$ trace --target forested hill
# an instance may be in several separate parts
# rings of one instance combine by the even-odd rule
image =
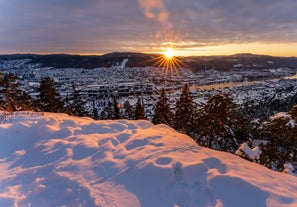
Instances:
[[[89,69],[101,67],[109,67],[115,65],[120,65],[123,60],[127,58],[129,60],[125,66],[132,67],[137,67],[152,66],[156,63],[156,59],[161,56],[154,54],[130,53],[122,53],[114,52],[116,53],[111,53],[99,56],[95,55],[81,55],[59,54],[52,54],[44,55],[28,54],[20,55],[22,54],[14,55],[0,55],[0,59],[31,59],[30,63],[36,63],[40,64],[45,67],[66,68],[85,68]]]
[[[41,55],[31,54],[1,55],[0,54],[0,59],[30,59],[29,63],[38,63],[45,67],[66,68],[87,68],[89,69],[101,67],[108,67],[116,65],[120,65],[123,60],[127,58],[129,60],[125,66],[132,67],[157,66],[161,56],[160,54],[147,54],[141,53],[119,52],[115,52],[99,56],[91,55],[80,55],[58,54]],[[237,55],[225,56],[201,56],[181,57],[177,58],[182,62],[184,66],[189,68],[195,71],[205,69],[227,70],[231,68],[246,69],[256,69],[279,68],[297,68],[297,57],[277,57],[261,55],[247,54],[235,54]]]

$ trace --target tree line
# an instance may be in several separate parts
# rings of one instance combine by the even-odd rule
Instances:
[[[139,97],[135,107],[132,107],[128,100],[123,104],[124,112],[120,112],[120,105],[117,101],[114,95],[113,100],[109,100],[106,107],[99,113],[94,100],[93,103],[93,110],[89,112],[83,106],[87,103],[82,98],[79,90],[76,89],[74,81],[72,84],[72,93],[63,100],[58,92],[57,92],[54,80],[49,77],[45,77],[40,81],[40,85],[38,89],[39,96],[36,100],[27,94],[23,86],[21,86],[17,76],[11,73],[3,75],[0,72],[0,110],[5,110],[9,112],[29,110],[47,112],[52,112],[65,113],[76,116],[89,116],[95,119],[121,119],[123,118],[136,120],[139,119],[145,119],[145,114],[143,104]]]
[[[289,163],[296,166],[297,164],[297,105],[295,105],[287,112],[279,112],[262,121],[253,118],[254,116],[248,113],[244,106],[235,104],[229,94],[222,93],[214,95],[204,104],[198,107],[190,95],[189,87],[185,85],[182,90],[181,96],[176,103],[175,113],[170,112],[166,96],[165,91],[163,90],[157,103],[153,123],[158,124],[162,123],[170,125],[178,131],[187,134],[195,140],[198,144],[212,149],[235,153],[242,143],[246,143],[251,148],[257,146],[261,149],[261,154],[257,160],[252,160],[247,156],[242,155],[245,158],[263,165],[271,169],[279,171],[283,171],[285,165]]]
[[[162,89],[158,100],[155,106],[152,122],[155,124],[165,124],[170,126],[182,133],[188,134],[191,137],[200,145],[213,149],[234,153],[242,143],[248,144],[252,148],[256,142],[262,152],[258,160],[252,160],[274,170],[282,171],[286,163],[297,164],[297,105],[293,106],[288,112],[278,113],[266,119],[260,121],[254,118],[254,114],[249,113],[245,106],[235,104],[229,94],[217,94],[209,98],[207,102],[201,106],[197,105],[191,96],[188,85],[184,85],[179,98],[176,102],[175,111],[171,111],[165,89]],[[88,112],[84,109],[85,102],[81,97],[79,92],[76,88],[74,83],[72,83],[72,92],[70,96],[63,100],[57,92],[55,87],[55,83],[52,78],[47,77],[42,79],[38,91],[40,96],[36,100],[32,99],[22,88],[16,76],[10,73],[4,75],[0,74],[0,109],[10,111],[32,110],[37,111],[66,113],[70,115],[81,116],[89,116],[95,119],[128,119],[132,120],[145,119],[145,114],[143,104],[139,97],[134,107],[127,101],[121,106],[117,101],[116,97],[108,101],[105,108],[99,113],[94,100],[92,110]],[[249,159],[247,155],[245,158]]]

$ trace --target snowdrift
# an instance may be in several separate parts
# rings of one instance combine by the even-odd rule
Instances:
[[[228,207],[297,206],[297,177],[271,171],[259,165],[249,162],[230,154],[211,150],[197,146],[192,139],[173,130],[165,125],[154,125],[147,121],[130,121],[126,120],[110,121],[97,121],[87,118],[72,117],[62,114],[24,114],[15,115],[6,123],[0,124],[0,207],[13,206],[42,206],[73,207],[80,206],[121,207],[224,207]]]

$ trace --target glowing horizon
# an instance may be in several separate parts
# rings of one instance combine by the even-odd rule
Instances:
[[[232,55],[240,53],[248,53],[260,55],[266,55],[284,57],[297,57],[297,43],[266,43],[244,43],[240,44],[232,44],[220,45],[216,46],[214,45],[201,47],[177,48],[170,48],[167,52],[165,47],[157,48],[150,51],[145,48],[142,51],[141,49],[135,50],[112,50],[104,52],[93,52],[71,51],[9,51],[5,52],[0,50],[0,54],[47,54],[59,54],[96,55],[102,55],[114,52],[135,52],[151,54],[161,54],[170,53],[167,55],[174,56],[185,56],[213,56],[228,55]]]
[[[195,56],[218,56],[231,55],[243,53],[249,53],[257,55],[279,56],[280,57],[297,57],[297,43],[236,43],[231,44],[227,44],[217,45],[212,44],[199,47],[187,47],[185,43],[181,48],[177,43],[175,47],[170,47],[173,52],[174,50],[174,56],[180,57]],[[166,48],[161,47],[159,51],[147,52],[145,53],[157,53],[164,54],[164,50],[166,53]]]

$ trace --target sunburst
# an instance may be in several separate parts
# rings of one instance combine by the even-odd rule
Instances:
[[[161,52],[161,55],[159,55],[148,62],[154,62],[154,64],[153,65],[158,69],[151,75],[156,74],[154,75],[159,74],[158,75],[162,80],[162,77],[165,85],[174,84],[173,82],[177,83],[182,81],[183,70],[186,68],[189,68],[186,64],[182,63],[177,56],[176,57],[177,51],[172,47],[168,47],[163,49],[163,52]]]
[[[165,58],[170,59],[172,59],[174,57],[175,53],[175,52],[172,48],[168,48],[164,51],[163,55],[164,53]]]

